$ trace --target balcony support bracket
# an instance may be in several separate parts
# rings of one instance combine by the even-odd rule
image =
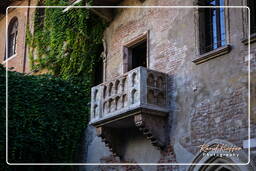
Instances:
[[[96,129],[97,136],[101,137],[103,143],[104,141],[105,145],[115,157],[121,157],[122,155],[121,144],[117,142],[120,142],[121,132],[116,129],[111,128],[102,126],[98,127]]]
[[[166,117],[162,117],[158,116],[143,114],[139,114],[134,116],[134,120],[136,127],[138,127],[141,132],[145,135],[148,140],[150,140],[152,145],[156,147],[160,150],[163,150],[167,143],[167,139],[166,128],[165,129],[166,123]]]

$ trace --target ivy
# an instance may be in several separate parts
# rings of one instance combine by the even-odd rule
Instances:
[[[31,69],[35,71],[46,69],[50,75],[30,76],[15,72],[9,72],[8,85],[9,92],[8,97],[9,101],[8,103],[9,157],[8,162],[25,162],[33,163],[74,162],[77,158],[77,153],[84,129],[87,126],[89,114],[90,89],[94,81],[93,73],[94,73],[96,64],[100,59],[100,54],[102,51],[102,40],[103,32],[106,27],[105,23],[88,9],[80,8],[69,9],[66,13],[63,8],[38,8],[35,13],[33,30],[27,29],[26,38],[26,42],[29,48],[28,52]],[[0,145],[1,161],[5,160],[5,96],[5,68],[0,65],[0,89],[1,93],[0,100],[0,124],[1,128],[0,135]],[[49,167],[45,166],[37,167],[6,167],[6,165],[1,165],[0,170],[6,169],[11,170],[70,170],[75,169],[71,166],[67,166]],[[44,0],[38,2],[43,2],[45,6],[65,6],[69,5],[68,0]],[[76,5],[85,5],[85,0]]]
[[[47,9],[38,8],[35,13],[34,24],[34,32],[32,33],[28,30],[27,37],[27,42],[29,46],[29,56],[32,70],[38,70],[47,69],[49,73],[66,79],[75,77],[80,80],[88,83],[93,81],[92,76],[96,64],[100,59],[100,54],[102,51],[102,37],[106,24],[97,16],[92,13],[89,9],[81,8],[72,8],[65,12],[63,12],[63,8],[45,8]],[[49,6],[56,5],[60,6],[69,4],[67,0],[45,0],[44,5]],[[85,5],[83,0],[82,1],[76,5]]]

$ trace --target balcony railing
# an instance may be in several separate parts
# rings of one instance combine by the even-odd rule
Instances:
[[[91,116],[90,123],[94,125],[103,123],[110,120],[123,117],[128,114],[129,114],[138,109],[144,109],[153,111],[157,113],[168,113],[167,94],[167,75],[163,73],[142,67],[138,67],[118,77],[111,81],[105,82],[99,85],[92,88],[91,101]]]

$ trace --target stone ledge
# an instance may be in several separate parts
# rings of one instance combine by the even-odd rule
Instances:
[[[252,43],[256,42],[256,33],[254,33],[250,35],[250,41],[249,43],[249,39],[247,38],[243,39],[242,42],[243,44],[248,45],[250,43]]]
[[[231,51],[231,45],[225,45],[225,46],[218,48],[214,50],[201,55],[197,58],[192,61],[193,62],[198,65],[199,64],[203,63],[209,60],[220,56],[228,53]]]

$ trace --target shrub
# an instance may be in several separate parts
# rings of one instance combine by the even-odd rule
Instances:
[[[18,162],[28,162],[33,163],[39,162],[43,163],[64,162],[74,162],[76,159],[76,152],[81,141],[82,134],[87,124],[89,112],[88,104],[90,97],[88,97],[89,89],[80,84],[74,80],[64,80],[50,75],[30,76],[15,72],[8,72],[8,148],[8,161],[17,163]],[[5,95],[5,68],[0,65],[0,83],[1,125],[0,141],[1,149],[1,161],[5,160]]]

